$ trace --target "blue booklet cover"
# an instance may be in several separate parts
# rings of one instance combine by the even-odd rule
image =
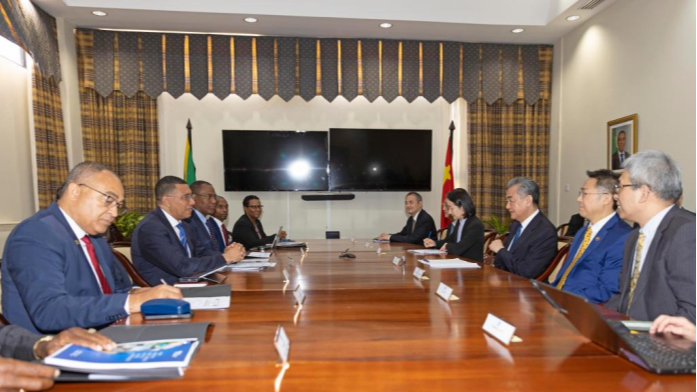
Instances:
[[[88,372],[97,372],[107,370],[132,369],[130,370],[164,368],[182,368],[188,366],[198,344],[198,339],[171,339],[167,340],[159,340],[124,343],[118,344],[117,348],[110,352],[102,352],[79,346],[70,344],[44,359],[46,364],[65,369]]]

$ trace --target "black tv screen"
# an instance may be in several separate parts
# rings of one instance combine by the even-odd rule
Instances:
[[[328,163],[327,142],[327,132],[271,131],[255,131],[223,130],[223,144],[225,179],[225,191],[317,191],[328,190],[328,182],[327,167]]]
[[[431,160],[432,130],[384,129],[344,129],[332,128],[329,133],[330,169],[330,190],[337,191],[345,190],[362,191],[410,191],[414,190],[431,191]]]

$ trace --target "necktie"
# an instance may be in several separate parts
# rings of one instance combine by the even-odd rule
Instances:
[[[565,271],[561,279],[557,285],[557,289],[562,289],[571,271],[574,267],[577,262],[583,254],[587,248],[590,243],[592,236],[592,231],[590,227],[587,227],[586,232],[583,238],[583,240],[574,258],[571,263]]]
[[[644,244],[645,234],[640,231],[637,243],[635,255],[635,262],[632,276],[630,284],[630,290],[627,303],[627,312],[628,312],[632,304],[635,289],[640,276],[641,268],[641,254]]]
[[[253,222],[253,225],[258,237],[258,239],[262,239],[262,236],[260,231],[256,223],[257,222]]]
[[[94,247],[89,237],[90,236],[85,235],[82,239],[86,246],[89,255],[90,261],[97,276],[99,284],[100,284],[103,294],[111,294],[112,291],[106,278],[97,259]]]
[[[413,234],[415,230],[416,221],[413,217],[409,218],[412,220],[411,229],[411,233],[409,234]]]
[[[620,153],[619,156],[620,164],[622,164],[624,160],[624,153]]]
[[[229,244],[229,235],[227,230],[225,224],[222,224],[221,226],[223,238],[224,244],[227,247]]]
[[[509,250],[511,250],[514,245],[514,244],[518,239],[520,236],[522,232],[522,225],[520,225],[517,230],[515,234],[513,239],[509,245],[508,251]]]
[[[216,230],[220,230],[219,229],[216,223],[213,219],[212,217],[209,217],[206,222],[211,243],[214,249],[219,249],[220,245],[216,236]]]
[[[180,242],[183,247],[187,253],[188,254],[189,253],[188,248],[187,240],[185,230],[184,232],[183,224],[180,222],[177,226]]]

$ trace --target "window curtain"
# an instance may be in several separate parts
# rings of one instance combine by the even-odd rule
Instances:
[[[94,59],[93,55],[94,43],[91,35],[78,31],[76,36],[78,51],[78,67],[81,103],[81,109],[84,155],[86,160],[96,161],[108,166],[120,176],[125,190],[126,207],[129,211],[148,212],[155,207],[154,187],[159,177],[159,139],[157,101],[140,91],[131,97],[127,97],[120,91],[114,91],[105,98],[95,91],[93,79],[89,77],[94,71]],[[119,75],[119,60],[117,55],[114,59],[114,75],[118,82]]]
[[[506,208],[506,186],[509,180],[518,176],[531,177],[540,187],[539,208],[546,215],[548,203],[549,137],[550,119],[550,97],[552,57],[552,49],[548,47],[539,47],[540,70],[539,77],[540,99],[532,104],[521,98],[509,105],[500,99],[490,104],[481,98],[469,103],[469,158],[468,169],[469,188],[478,210],[479,216],[487,220],[494,214],[506,222],[511,220]],[[520,80],[525,76],[519,72]]]

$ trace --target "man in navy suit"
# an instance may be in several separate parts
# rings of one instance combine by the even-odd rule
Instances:
[[[506,207],[513,219],[505,243],[500,240],[492,241],[488,248],[496,254],[493,266],[527,278],[536,278],[543,273],[557,253],[557,241],[556,228],[538,209],[539,195],[539,187],[532,179],[524,177],[517,177],[509,181],[506,196],[507,202]]]
[[[614,197],[615,187],[618,183],[618,175],[610,170],[587,171],[588,177],[580,191],[577,199],[580,215],[589,221],[589,225],[580,229],[574,238],[567,258],[557,275],[553,284],[558,288],[580,295],[595,303],[603,303],[609,300],[612,295],[619,292],[618,286],[619,276],[622,266],[624,242],[632,229],[627,223],[620,219],[615,211],[617,207]]]
[[[224,249],[223,254],[217,250],[210,250],[202,245],[192,229],[184,220],[192,216],[195,196],[184,180],[173,176],[165,176],[157,182],[155,191],[158,207],[141,220],[133,233],[131,251],[135,268],[150,285],[156,284],[162,280],[170,284],[177,282],[179,278],[213,270],[244,258],[246,250],[239,244],[232,244]]]
[[[191,184],[191,189],[194,199],[193,211],[190,217],[183,220],[188,223],[201,246],[212,251],[224,252],[226,246],[223,238],[213,218],[218,201],[218,197],[213,186],[209,183],[205,181],[196,181]]]
[[[410,216],[401,232],[393,234],[383,233],[378,236],[379,240],[394,242],[400,242],[417,244],[421,245],[426,238],[436,235],[437,230],[433,219],[423,208],[422,196],[416,192],[409,192],[405,198],[405,212]]]
[[[4,251],[2,267],[2,296],[3,314],[11,323],[35,332],[51,333],[77,326],[85,328],[104,326],[139,311],[142,303],[155,298],[182,298],[179,289],[163,285],[156,287],[133,290],[129,277],[115,258],[108,245],[99,234],[105,233],[117,215],[118,208],[123,205],[124,190],[119,177],[103,165],[84,161],[72,170],[58,193],[58,200],[47,209],[41,211],[18,225],[9,236]]]

